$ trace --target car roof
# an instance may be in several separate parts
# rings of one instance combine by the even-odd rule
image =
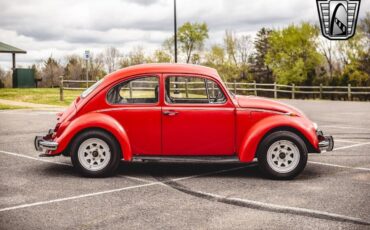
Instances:
[[[124,68],[116,71],[106,76],[105,82],[110,83],[114,82],[120,79],[123,79],[130,76],[142,74],[166,73],[181,74],[197,74],[206,75],[212,77],[221,81],[221,79],[218,74],[216,70],[212,68],[198,65],[188,64],[161,63],[155,63],[151,64],[144,64],[136,65]]]

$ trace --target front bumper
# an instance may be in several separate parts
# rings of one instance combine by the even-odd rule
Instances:
[[[57,149],[58,147],[58,143],[51,140],[51,136],[53,132],[53,130],[49,130],[49,133],[45,136],[36,136],[34,140],[34,145],[36,150],[39,151],[48,151],[48,150],[52,151]]]
[[[317,131],[317,135],[319,140],[319,148],[321,152],[324,151],[332,151],[334,147],[334,140],[332,136],[330,135],[324,135],[322,131]]]

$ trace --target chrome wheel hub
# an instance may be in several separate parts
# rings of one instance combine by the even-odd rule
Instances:
[[[91,171],[97,171],[105,168],[108,164],[110,160],[111,156],[110,148],[106,142],[100,139],[96,138],[90,138],[82,142],[78,150],[78,157],[79,161],[84,168]]]
[[[299,162],[300,158],[300,152],[297,146],[292,142],[288,140],[280,140],[275,142],[274,142],[269,148],[267,152],[267,161],[270,167],[275,171],[279,173],[287,173],[295,169],[297,166]]]

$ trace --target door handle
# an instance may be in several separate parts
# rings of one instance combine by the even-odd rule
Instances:
[[[178,114],[179,112],[171,110],[165,110],[167,111],[163,111],[163,114],[167,116],[174,116]]]

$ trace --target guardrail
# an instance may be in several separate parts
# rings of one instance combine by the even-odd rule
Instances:
[[[286,85],[274,83],[258,83],[254,82],[250,83],[242,83],[234,81],[235,82],[226,82],[225,84],[229,90],[235,94],[253,95],[277,98],[289,98],[294,99],[298,97],[302,98],[302,95],[307,95],[310,97],[322,99],[327,97],[328,95],[338,97],[341,99],[352,100],[354,96],[366,98],[364,100],[370,100],[370,87],[362,86],[352,86],[349,84],[346,86],[325,86],[321,84],[317,86],[297,86],[294,84],[290,85]],[[64,90],[84,90],[97,81],[87,80],[64,80],[63,75],[60,78],[60,100],[64,101]],[[182,84],[184,88],[177,88],[180,90],[185,90],[186,95],[188,95],[188,91],[192,91],[204,89],[205,88],[188,88],[188,85],[195,84],[204,84],[201,82],[179,82],[178,84]],[[149,90],[153,88],[146,88],[142,86],[138,87],[133,86],[133,84],[129,84],[130,92],[134,89]],[[139,83],[144,83],[141,81],[136,81]],[[154,83],[152,82],[144,81],[147,83]]]

